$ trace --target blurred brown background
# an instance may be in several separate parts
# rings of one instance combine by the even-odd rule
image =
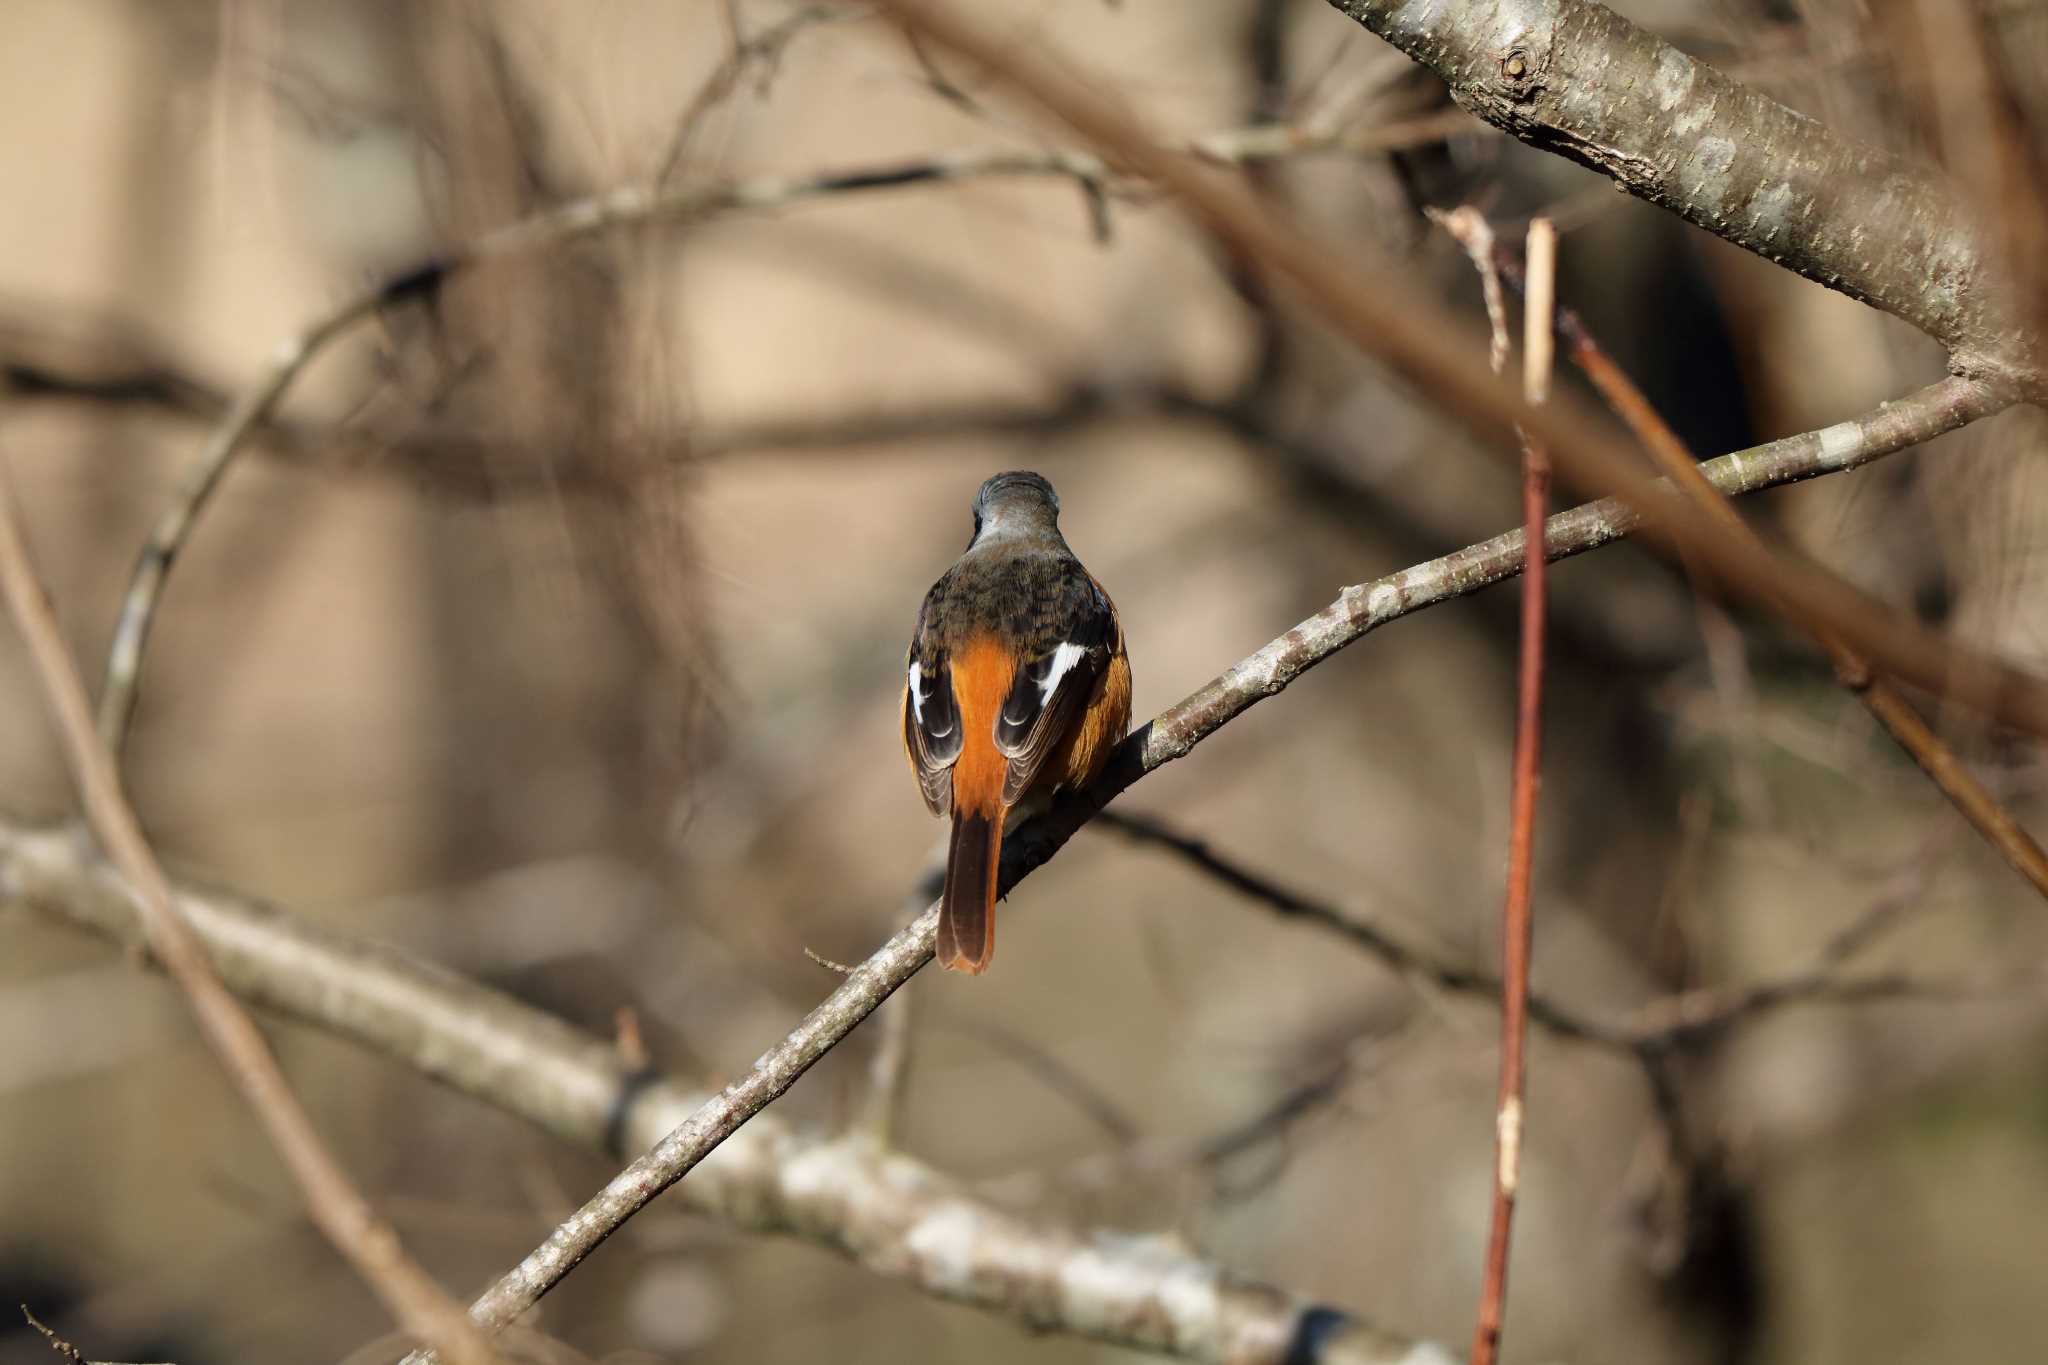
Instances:
[[[834,984],[802,951],[855,960],[883,938],[936,837],[898,751],[897,670],[919,596],[965,542],[971,493],[994,470],[1035,467],[1061,490],[1067,538],[1119,601],[1147,717],[1356,583],[1498,532],[1517,517],[1513,477],[1439,414],[1238,274],[1161,202],[1119,196],[1102,242],[1073,182],[988,179],[830,198],[786,210],[616,233],[473,273],[360,329],[317,363],[236,466],[171,579],[127,760],[140,810],[171,867],[472,973],[603,1033],[630,1006],[664,1067],[715,1082],[745,1066]],[[890,166],[962,149],[1065,143],[991,81],[853,4],[811,14],[768,0],[546,4],[7,0],[0,8],[0,444],[73,645],[95,672],[135,550],[218,405],[329,304],[479,231],[608,186]],[[1008,904],[989,977],[919,976],[900,1144],[1004,1201],[1080,1225],[1174,1234],[1226,1264],[1413,1334],[1463,1342],[1476,1294],[1492,1156],[1495,1018],[1238,897],[1164,853],[1090,830]],[[1678,1063],[1690,1162],[1672,1156],[1632,1064],[1539,1034],[1507,1342],[1514,1361],[1829,1362],[2031,1357],[2048,1257],[2048,1075],[2041,998],[2001,996],[1774,1012]],[[1561,568],[1539,856],[1537,989],[1602,1018],[1687,987],[1787,972],[1877,903],[1900,906],[1854,965],[1948,974],[2036,957],[2041,909],[1834,686],[1813,650],[1693,598],[1677,573],[1626,545]],[[319,1236],[168,985],[66,926],[10,912],[0,928],[0,1300],[24,1303],[99,1359],[338,1360],[388,1324]],[[1122,802],[1457,961],[1492,962],[1504,851],[1514,632],[1511,587],[1394,624],[1249,714]],[[1476,312],[1470,267],[1418,209],[1477,201],[1507,230],[1546,210],[1565,227],[1564,294],[1703,455],[1843,419],[1940,374],[1930,343],[1477,126],[1401,153],[1284,159],[1246,172],[1333,243],[1370,237]],[[542,1324],[581,1353],[625,1361],[1079,1360],[1120,1355],[933,1301],[797,1243],[739,1238],[657,1206],[548,1299]],[[1757,498],[1748,509],[1875,592],[2042,667],[2040,417],[2023,410],[1856,474]],[[1368,127],[1441,107],[1436,83],[1320,2],[1066,0],[991,12],[1085,60],[1171,138],[1277,120]],[[307,1028],[272,1033],[323,1130],[441,1281],[464,1295],[510,1264],[610,1168]],[[1859,138],[1918,148],[1878,26],[1851,0],[1672,2],[1623,11]],[[0,814],[17,823],[61,820],[73,802],[16,637],[0,635]],[[781,1102],[811,1123],[843,1122],[862,1085],[872,1025]],[[1949,727],[2023,817],[2042,817],[2037,759]],[[2027,98],[2046,99],[2043,6],[2007,5],[1998,23]],[[41,1341],[0,1315],[0,1358],[50,1360]],[[1319,1079],[1318,1099],[1282,1122],[1274,1106]],[[130,386],[53,394],[51,375]],[[1199,1153],[1265,1116],[1224,1160]]]

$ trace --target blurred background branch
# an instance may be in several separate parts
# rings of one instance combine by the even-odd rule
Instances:
[[[393,1229],[368,1204],[315,1128],[254,1022],[222,982],[202,941],[186,922],[121,786],[115,760],[94,731],[85,687],[61,637],[57,620],[18,521],[11,482],[0,473],[0,594],[29,652],[92,834],[116,867],[137,912],[142,938],[185,996],[201,1032],[297,1184],[312,1221],[404,1327],[466,1365],[497,1365],[498,1355],[459,1307],[405,1250]]]

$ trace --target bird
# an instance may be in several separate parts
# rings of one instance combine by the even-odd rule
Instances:
[[[1059,500],[1048,480],[1031,471],[1007,471],[988,477],[973,499],[974,532],[964,552],[925,594],[907,654],[901,718],[906,751],[928,810],[952,820],[934,954],[945,968],[979,975],[992,960],[998,867],[1006,821],[1042,811],[1055,791],[1085,787],[1097,777],[1129,729],[1132,678],[1120,618],[1111,598],[1070,549],[1058,528]]]

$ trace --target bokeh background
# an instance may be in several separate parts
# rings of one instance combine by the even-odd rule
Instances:
[[[918,599],[966,540],[971,493],[994,470],[1037,468],[1061,490],[1067,538],[1120,602],[1142,718],[1167,706],[1352,585],[1496,533],[1517,518],[1513,473],[1460,427],[1251,280],[1142,188],[1110,199],[1105,233],[1071,180],[946,181],[596,238],[475,272],[360,329],[318,361],[229,476],[175,572],[147,663],[128,770],[149,832],[173,869],[469,972],[602,1033],[629,1009],[659,1064],[713,1082],[742,1069],[834,984],[804,952],[855,960],[886,936],[937,835],[900,756],[895,697]],[[95,672],[135,550],[225,400],[334,301],[487,229],[606,187],[893,166],[965,149],[1068,145],[993,79],[854,4],[3,0],[0,43],[0,447],[72,643]],[[897,1142],[1002,1201],[1081,1226],[1175,1235],[1226,1264],[1413,1334],[1462,1343],[1476,1296],[1492,1158],[1495,1016],[1241,897],[1163,851],[1090,830],[1006,904],[988,977],[919,976]],[[1630,1062],[1539,1034],[1507,1339],[1513,1361],[1685,1363],[2029,1358],[2048,1264],[2048,999],[1992,989],[1971,998],[1783,1009],[1675,1059],[1679,1145]],[[1539,855],[1537,989],[1610,1019],[1678,990],[1788,973],[1876,907],[1892,907],[1845,969],[1949,975],[2033,961],[2048,944],[2041,908],[1834,685],[1812,648],[1692,594],[1679,572],[1626,545],[1560,568]],[[0,910],[0,1286],[99,1360],[340,1360],[389,1324],[318,1234],[167,983],[77,929]],[[1704,236],[1575,168],[1469,124],[1400,151],[1279,158],[1243,172],[1333,244],[1370,240],[1476,318],[1471,267],[1420,209],[1476,202],[1507,232],[1545,211],[1564,227],[1563,294],[1703,456],[1843,419],[1940,375],[1940,355],[1905,327]],[[1495,956],[1514,697],[1511,587],[1401,621],[1330,661],[1120,802],[1454,962]],[[657,1204],[548,1299],[541,1325],[580,1354],[619,1361],[1101,1361],[1122,1355],[931,1300],[799,1243],[738,1237]],[[1745,510],[1878,594],[2040,668],[2041,418],[2022,410],[1849,476],[1754,498]],[[1273,121],[1368,130],[1442,112],[1435,79],[1313,0],[1068,0],[987,12],[1078,57],[1176,140]],[[324,1132],[442,1282],[466,1295],[519,1258],[609,1167],[302,1026],[272,1033]],[[1890,29],[1852,0],[1671,0],[1622,10],[1855,137],[1924,151]],[[74,803],[17,638],[0,634],[0,819],[60,822]],[[843,1124],[861,1098],[871,1025],[781,1101],[806,1123]],[[1935,707],[1946,732],[2039,828],[2040,760]],[[2002,4],[1992,20],[2039,131],[2048,10]],[[0,1314],[0,1359],[49,1360],[41,1340]]]

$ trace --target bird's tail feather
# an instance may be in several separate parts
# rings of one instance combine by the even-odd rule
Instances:
[[[936,943],[936,955],[941,966],[977,975],[986,970],[992,956],[994,935],[994,906],[1004,822],[1001,810],[992,815],[955,810]]]

